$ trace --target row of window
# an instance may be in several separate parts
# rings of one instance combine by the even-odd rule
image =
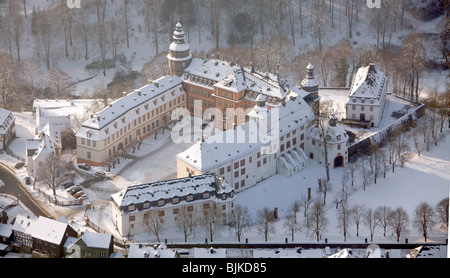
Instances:
[[[180,201],[181,200],[180,197],[176,196],[175,196],[170,199],[170,203],[174,204],[178,204]],[[157,206],[160,207],[164,206],[166,203],[166,199],[159,199],[157,202]],[[210,198],[211,194],[209,191],[205,191],[202,195],[202,199],[206,199]],[[186,195],[186,201],[189,202],[193,201],[194,199],[194,195],[192,194],[188,194],[190,195]],[[143,208],[146,209],[150,208],[152,206],[151,205],[150,201],[147,201],[143,203]],[[135,204],[131,204],[129,205],[128,206],[128,211],[132,211],[136,210],[136,206]],[[225,194],[225,200],[227,196]]]
[[[365,106],[363,105],[360,106],[361,111],[365,111]],[[370,111],[373,112],[374,110],[374,106],[369,106]],[[356,105],[352,105],[352,110],[356,110]]]

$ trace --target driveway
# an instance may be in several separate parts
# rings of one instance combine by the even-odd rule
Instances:
[[[4,193],[15,197],[19,199],[34,215],[38,216],[51,217],[49,213],[36,202],[26,189],[24,189],[22,184],[20,180],[4,165],[0,164],[0,179],[5,183],[0,189],[0,193]]]

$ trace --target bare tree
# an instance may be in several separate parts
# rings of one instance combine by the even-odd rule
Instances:
[[[379,224],[383,229],[383,236],[386,236],[386,233],[387,229],[389,226],[388,218],[392,210],[393,209],[385,205],[383,206],[378,206],[376,209],[374,214]]]
[[[202,208],[202,210],[200,214],[199,213],[199,218],[198,222],[201,227],[206,231],[209,236],[210,241],[213,242],[214,237],[222,228],[221,216],[220,212],[215,204],[205,203]]]
[[[39,36],[44,49],[46,62],[47,70],[50,70],[50,61],[51,51],[53,44],[53,33],[56,26],[55,22],[56,20],[54,11],[49,8],[47,8],[40,11],[36,14],[35,24],[36,30]]]
[[[147,218],[144,219],[144,226],[145,224],[147,230],[156,236],[158,242],[160,242],[160,233],[164,231],[164,226],[161,215],[160,216],[160,211],[154,210],[150,210],[146,215]]]
[[[351,221],[355,224],[356,228],[356,236],[359,236],[359,227],[361,222],[362,216],[363,215],[365,211],[365,207],[361,205],[354,205],[351,210]]]
[[[370,168],[368,164],[367,166],[368,158],[368,157],[364,155],[365,156],[360,157],[360,163],[361,175],[363,186],[363,188],[364,192],[366,188],[370,183],[371,179]]]
[[[9,0],[7,19],[7,26],[13,30],[8,30],[8,32],[11,32],[13,36],[14,42],[16,47],[17,59],[19,61],[21,60],[20,51],[20,49],[24,27],[24,21],[22,16],[19,11],[20,7],[19,8],[19,3],[16,1]]]
[[[0,54],[0,81],[1,103],[2,107],[7,108],[9,107],[9,99],[13,96],[15,91],[19,86],[21,82],[17,73],[17,66],[14,62],[12,56],[5,54]]]
[[[379,225],[379,219],[377,219],[376,214],[376,212],[371,208],[367,208],[364,212],[362,216],[362,222],[365,227],[370,231],[370,237],[371,243],[373,240],[373,236],[375,232],[376,227]]]
[[[339,208],[337,213],[338,213],[337,217],[338,223],[338,228],[343,232],[344,240],[345,242],[348,233],[348,229],[350,224],[351,210],[348,203],[347,202],[343,202]]]
[[[320,237],[322,232],[325,231],[328,224],[328,220],[326,216],[326,211],[324,206],[321,201],[322,200],[317,199],[312,203],[312,207],[309,211],[309,217],[310,221],[309,226],[308,228],[313,231],[316,235],[317,242],[319,242]]]
[[[442,225],[446,231],[448,231],[449,219],[449,199],[448,197],[443,199],[436,205],[435,212],[436,210],[436,216],[437,220],[436,221]]]
[[[399,242],[401,234],[402,235],[404,235],[408,233],[408,229],[409,217],[406,211],[406,210],[401,207],[397,207],[397,208],[391,211],[388,216],[388,223],[390,227],[394,230],[397,236],[397,242]]]
[[[192,234],[194,226],[195,226],[195,218],[192,210],[190,212],[188,206],[183,206],[178,209],[177,219],[176,220],[177,225],[183,233],[185,242],[187,242],[187,238]]]
[[[308,199],[304,194],[299,202],[299,204],[302,208],[304,213],[305,222],[305,226],[308,227],[309,227],[309,211],[312,201]]]
[[[431,231],[432,228],[435,224],[435,214],[434,210],[432,206],[425,202],[421,202],[420,204],[415,207],[413,214],[414,217],[413,222],[413,226],[423,233],[425,243],[427,240],[428,231]]]
[[[43,162],[42,166],[37,169],[36,174],[36,180],[41,181],[51,189],[56,200],[56,188],[63,183],[69,179],[70,177],[67,166],[62,161],[59,156],[53,155],[49,155]]]
[[[60,98],[64,95],[66,96],[71,94],[70,93],[74,90],[73,89],[72,87],[73,83],[70,77],[58,67],[53,67],[52,69],[51,67],[48,77],[48,84],[53,90],[57,97]]]
[[[275,220],[273,212],[268,209],[270,208],[265,207],[264,208],[257,211],[257,215],[255,225],[256,223],[256,228],[259,234],[263,234],[264,236],[265,241],[267,242],[269,234],[271,234],[275,232],[275,225],[274,227]]]
[[[238,242],[240,242],[243,232],[250,226],[251,222],[249,211],[247,207],[239,204],[237,204],[232,214],[231,215],[231,222],[230,229],[233,229],[238,239]]]
[[[347,165],[346,169],[343,171],[347,171],[349,174],[351,181],[351,185],[353,188],[354,184],[354,176],[356,171],[358,167],[356,163],[354,162],[349,162]]]

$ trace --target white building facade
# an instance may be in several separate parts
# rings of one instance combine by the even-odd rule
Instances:
[[[129,236],[144,233],[150,233],[148,228],[150,219],[157,217],[164,229],[176,228],[182,209],[186,208],[187,213],[192,217],[197,217],[199,213],[206,209],[216,209],[221,216],[222,223],[227,224],[234,209],[235,192],[227,182],[221,178],[217,177],[213,174],[202,175],[132,186],[128,188],[111,195],[113,223],[122,236]]]
[[[380,124],[384,110],[386,98],[388,79],[383,72],[376,69],[375,64],[371,64],[368,66],[359,68],[354,78],[350,91],[349,99],[346,105],[346,119],[352,121],[361,123],[365,128],[378,127]]]

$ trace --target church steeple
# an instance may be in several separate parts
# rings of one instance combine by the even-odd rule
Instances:
[[[169,48],[169,54],[167,55],[169,66],[169,71],[171,76],[179,75],[178,76],[183,75],[184,71],[189,65],[193,56],[190,53],[190,49],[189,45],[185,41],[185,37],[182,25],[178,20],[173,36],[173,40]]]

